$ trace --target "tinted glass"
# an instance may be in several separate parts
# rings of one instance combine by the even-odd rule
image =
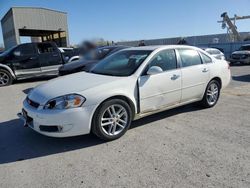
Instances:
[[[175,50],[163,50],[154,56],[150,62],[148,68],[153,67],[151,66],[156,66],[160,67],[163,71],[167,71],[169,70],[176,69],[177,67],[177,61],[176,59]]]
[[[202,62],[199,54],[196,50],[188,49],[180,49],[178,50],[181,58],[182,66],[182,67],[186,67],[196,65],[202,64]]]
[[[50,53],[54,52],[54,49],[52,45],[48,43],[43,43],[45,44],[39,44],[37,45],[39,53]]]
[[[208,56],[201,52],[200,53],[202,57],[203,61],[203,62],[208,63],[212,63],[212,59]]]
[[[121,51],[109,56],[106,58],[100,61],[91,71],[93,73],[106,75],[121,76],[128,76],[134,73],[141,64],[148,56],[152,51],[145,50],[127,50],[125,51]]]
[[[30,55],[31,55],[35,53],[34,50],[33,45],[31,44],[23,44],[25,45],[20,45],[20,46],[16,48],[14,52],[19,52],[21,56]]]

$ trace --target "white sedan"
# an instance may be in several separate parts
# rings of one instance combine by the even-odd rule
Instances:
[[[225,60],[226,59],[224,53],[223,53],[219,50],[215,48],[204,48],[206,49],[202,49],[205,51],[213,57],[220,60]]]
[[[99,63],[89,72],[82,72],[54,79],[37,87],[30,92],[23,103],[23,109],[19,116],[24,120],[26,125],[38,132],[45,135],[55,137],[66,137],[87,134],[91,131],[99,137],[106,140],[113,140],[122,136],[130,127],[131,121],[157,112],[183,105],[199,101],[204,107],[213,107],[218,101],[220,94],[220,90],[229,84],[231,77],[230,70],[227,62],[223,60],[217,60],[204,51],[198,48],[186,46],[171,46],[159,46],[137,47],[125,49],[114,54],[106,58]]]

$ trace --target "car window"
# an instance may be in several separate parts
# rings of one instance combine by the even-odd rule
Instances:
[[[221,52],[219,50],[215,49],[209,49],[211,50],[206,50],[206,52],[212,55],[219,55]]]
[[[212,59],[210,57],[205,54],[201,52],[200,52],[202,59],[204,63],[212,63]]]
[[[186,67],[196,65],[202,64],[201,58],[199,54],[196,50],[190,49],[178,49],[178,53],[179,52],[182,64],[182,67]]]
[[[171,49],[169,50],[164,50],[155,55],[150,62],[148,66],[148,69],[153,66],[157,66],[161,68],[164,71],[172,70],[177,68],[177,62],[176,57],[175,50]]]
[[[244,50],[242,51],[246,50],[250,50],[250,45],[245,45],[247,46],[241,46],[239,50]]]
[[[51,44],[49,43],[42,43],[37,45],[39,53],[41,54],[44,53],[51,53],[55,51],[55,50]]]
[[[23,44],[25,45],[21,45],[17,47],[14,51],[14,54],[18,54],[20,56],[31,55],[35,53],[34,49],[32,44]]]
[[[149,55],[152,51],[145,50],[127,50],[125,51],[121,51],[107,57],[99,62],[91,71],[92,73],[99,74],[107,75],[120,76],[128,76],[134,73],[141,64]]]

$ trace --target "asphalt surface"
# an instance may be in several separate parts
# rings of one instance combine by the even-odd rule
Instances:
[[[204,110],[195,104],[189,105],[150,116],[134,122],[130,130],[120,139],[110,142],[104,142],[92,135],[88,135],[70,138],[59,139],[42,136],[28,128],[23,128],[20,120],[16,117],[16,113],[20,111],[25,94],[32,88],[46,80],[23,81],[8,87],[0,88],[0,188],[11,187],[105,187],[227,187],[250,187],[250,66],[231,67],[233,79],[229,87],[222,92],[220,100],[214,108]]]

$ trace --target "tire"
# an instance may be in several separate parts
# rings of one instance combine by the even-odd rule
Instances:
[[[0,69],[0,87],[11,85],[13,81],[13,78],[9,72],[3,69]]]
[[[118,99],[112,99],[105,102],[98,107],[93,117],[92,122],[92,131],[95,135],[104,140],[109,141],[117,139],[124,135],[129,128],[131,124],[132,118],[132,111],[130,107],[125,101]]]
[[[220,95],[220,91],[221,87],[218,81],[214,80],[211,80],[208,84],[202,100],[201,103],[201,104],[203,107],[210,108],[216,105],[219,99]]]

